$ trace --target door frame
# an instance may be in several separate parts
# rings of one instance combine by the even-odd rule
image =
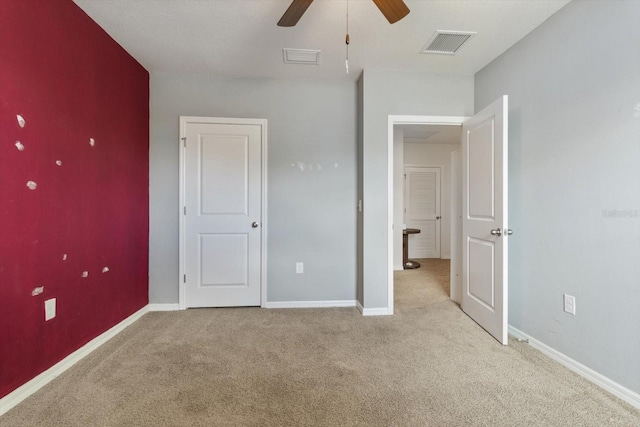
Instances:
[[[393,177],[394,171],[394,158],[393,154],[394,148],[394,126],[405,124],[442,125],[449,125],[460,126],[470,117],[460,116],[435,116],[405,115],[389,115],[388,117],[387,168],[387,194],[388,198],[387,203],[387,270],[388,274],[387,279],[387,314],[394,314],[394,265],[393,260],[394,256],[393,235],[394,230],[393,226],[394,214],[394,181]]]
[[[196,123],[211,124],[257,125],[261,127],[261,221],[260,231],[261,241],[260,255],[261,259],[260,274],[261,307],[265,307],[267,294],[267,171],[267,119],[230,118],[187,116],[180,116],[179,123],[179,201],[178,209],[179,221],[179,276],[178,280],[179,286],[179,310],[186,310],[186,285],[184,280],[186,268],[185,251],[185,218],[184,211],[185,207],[186,161],[185,151],[186,147],[186,125]]]
[[[406,183],[406,168],[430,168],[439,170],[439,181],[438,196],[440,196],[440,200],[437,202],[440,207],[440,216],[442,216],[442,205],[441,201],[442,197],[442,170],[444,166],[438,165],[432,166],[434,165],[412,164],[403,164],[403,170],[405,178],[403,189],[404,194],[403,199],[404,208],[406,209],[407,204]],[[440,256],[433,259],[442,259],[442,251],[441,247],[442,235],[442,227],[440,227],[440,231],[438,241],[438,246],[440,250]],[[408,222],[407,221],[405,212],[404,223]],[[439,225],[443,222],[441,220],[438,225]]]

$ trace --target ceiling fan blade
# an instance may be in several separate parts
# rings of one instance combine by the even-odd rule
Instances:
[[[293,0],[291,4],[279,21],[277,25],[283,27],[291,27],[296,25],[296,24],[305,12],[313,0]]]
[[[376,5],[391,24],[395,23],[405,17],[410,11],[406,5],[403,0],[373,0]]]

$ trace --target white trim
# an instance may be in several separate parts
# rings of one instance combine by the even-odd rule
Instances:
[[[248,124],[261,126],[261,154],[262,158],[261,171],[261,203],[261,264],[260,268],[261,282],[261,306],[264,307],[267,302],[267,189],[267,164],[268,144],[267,119],[228,118],[185,116],[180,116],[179,127],[179,138],[180,150],[179,161],[180,167],[179,182],[179,264],[180,268],[179,277],[179,309],[186,310],[186,286],[183,279],[186,270],[184,257],[185,251],[185,219],[183,213],[186,193],[185,188],[186,161],[185,154],[185,148],[181,138],[186,138],[186,124],[191,123],[222,124]]]
[[[328,301],[291,301],[269,302],[264,303],[262,307],[270,309],[289,308],[317,308],[340,307],[356,307],[357,302],[354,300],[330,300]]]
[[[389,315],[393,315],[393,312],[389,312],[389,309],[385,307],[379,308],[372,308],[366,309],[361,305],[359,301],[357,303],[357,307],[360,312],[363,316],[374,316]]]
[[[393,312],[389,312],[389,308],[385,307],[382,307],[378,308],[363,308],[361,311],[363,316],[380,316],[393,315]]]
[[[368,309],[364,309],[363,315],[378,315],[382,314],[389,315],[394,313],[394,285],[393,274],[394,270],[393,255],[393,210],[394,206],[393,177],[393,152],[394,144],[393,131],[394,125],[405,124],[448,125],[460,125],[466,121],[469,117],[457,116],[425,116],[403,115],[388,115],[388,160],[387,173],[388,187],[387,192],[388,198],[387,203],[388,209],[387,216],[387,256],[388,260],[387,269],[388,273],[387,282],[387,305],[385,313],[378,313],[381,308]],[[377,314],[366,314],[368,313],[375,313]]]
[[[581,376],[610,393],[640,410],[640,394],[637,393],[625,387],[584,365],[523,332],[510,325],[508,326],[509,334],[517,338],[528,340],[531,347],[537,350]]]
[[[0,416],[7,412],[31,395],[53,380],[88,355],[146,314],[149,310],[148,306],[145,306],[113,327],[101,334],[48,369],[13,391],[4,397],[0,399]]]
[[[181,304],[175,303],[173,304],[150,304],[146,307],[148,307],[148,311],[152,312],[157,311],[177,311],[181,310],[180,305]]]

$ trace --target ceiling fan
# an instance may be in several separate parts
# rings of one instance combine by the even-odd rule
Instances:
[[[392,24],[404,18],[410,11],[403,0],[372,0],[377,6],[389,22]],[[291,4],[277,24],[278,26],[287,27],[295,26],[307,9],[313,0],[293,0]]]

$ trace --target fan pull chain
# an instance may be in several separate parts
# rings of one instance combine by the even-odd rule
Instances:
[[[346,69],[346,73],[349,74],[349,45],[350,41],[349,32],[349,0],[346,0],[346,36],[345,40],[346,46],[346,58],[345,63]]]

